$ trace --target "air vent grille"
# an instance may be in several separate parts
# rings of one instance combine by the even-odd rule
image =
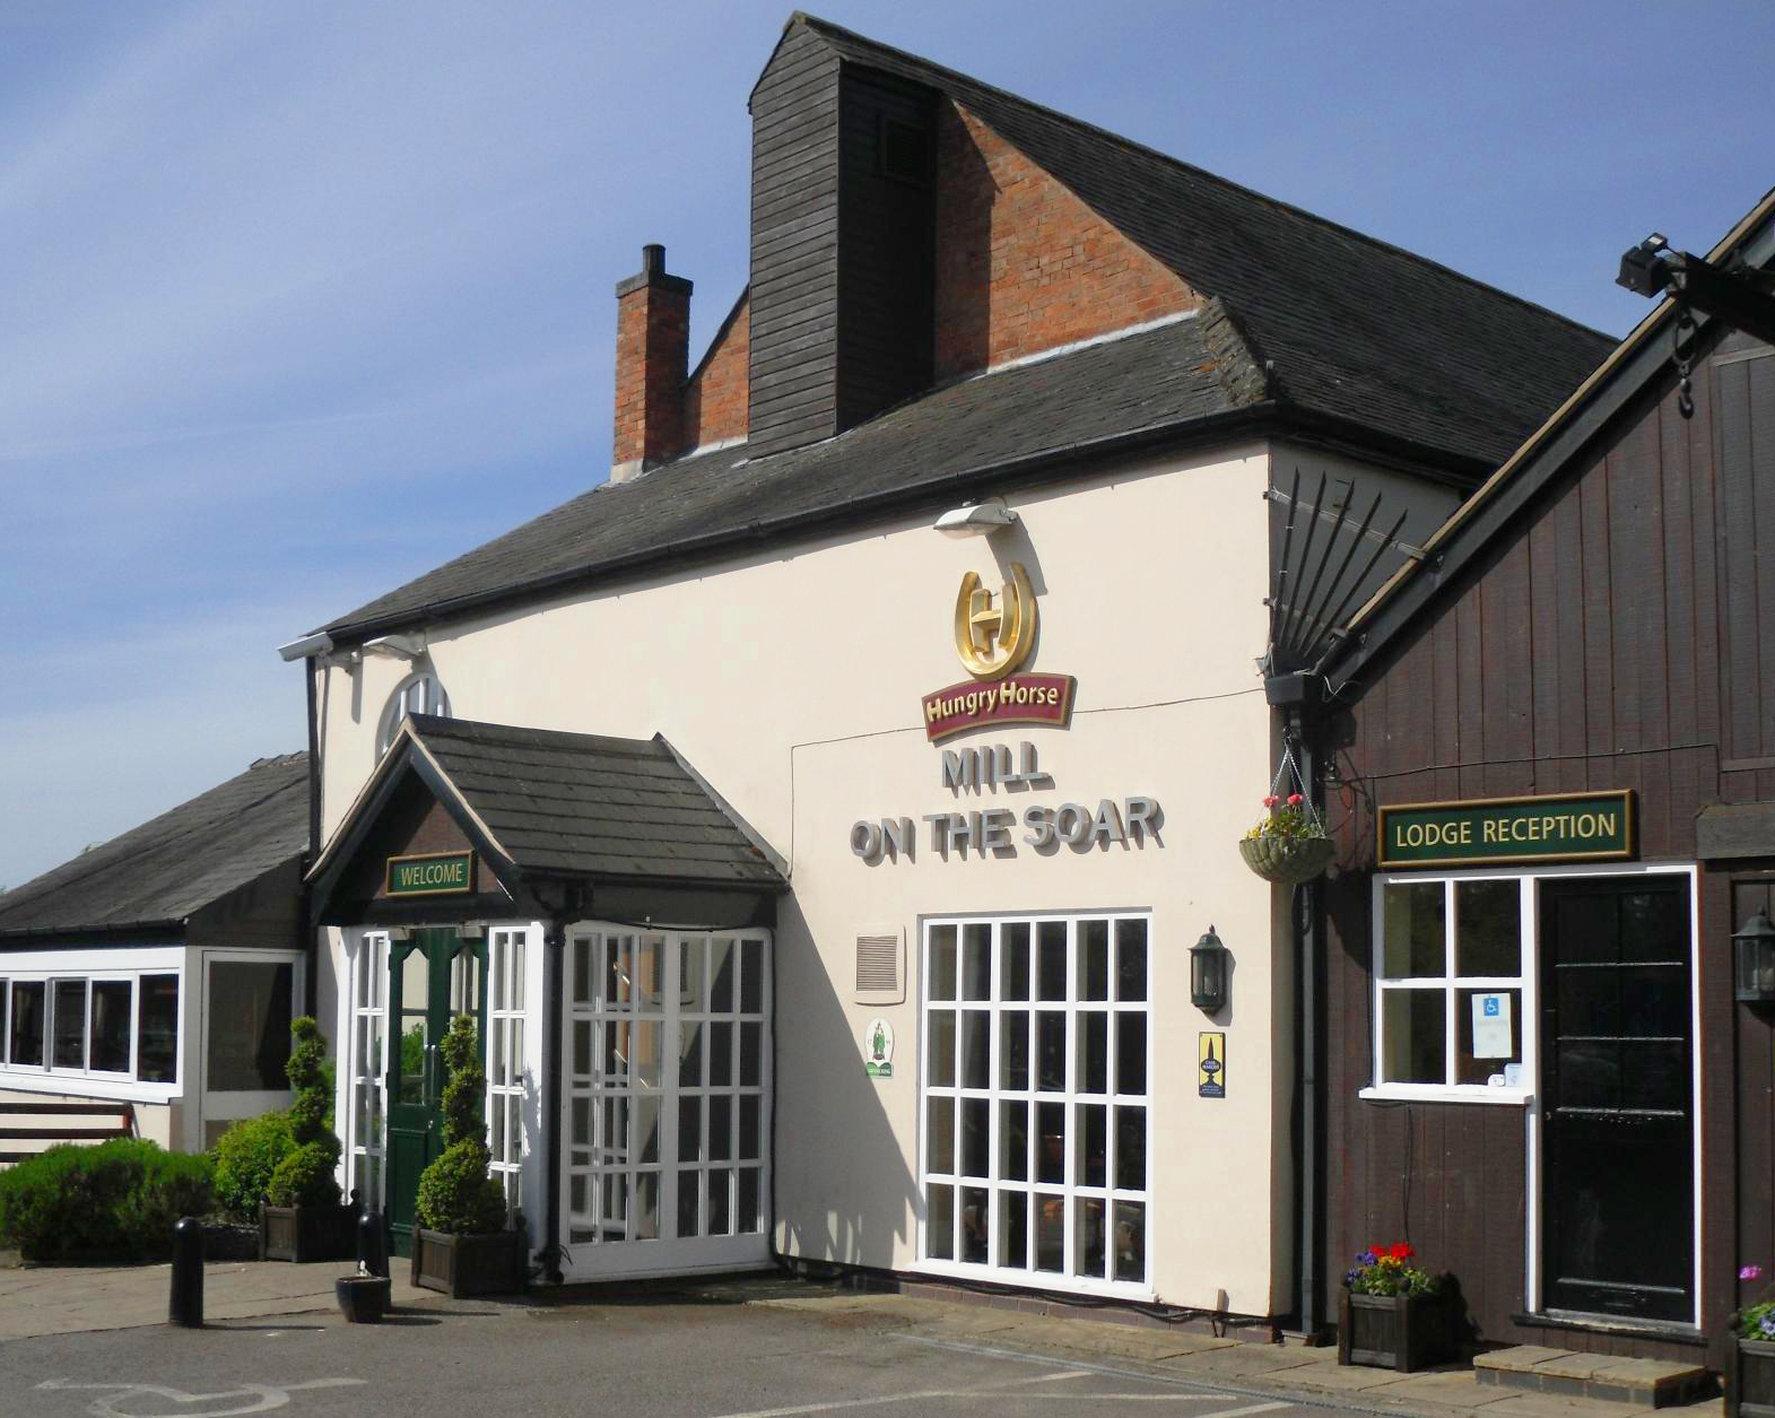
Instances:
[[[871,1004],[901,1003],[905,997],[903,936],[898,932],[883,932],[859,935],[856,940],[855,981],[855,997],[857,1002]]]

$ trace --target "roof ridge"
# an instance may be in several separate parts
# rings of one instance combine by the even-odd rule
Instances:
[[[997,97],[1105,139],[1125,149],[1156,158],[1220,186],[1312,223],[1407,258],[1422,266],[1455,277],[1466,284],[1552,318],[1574,330],[1615,344],[1617,338],[1553,309],[1482,280],[1432,258],[1245,185],[1122,134],[913,53],[898,48],[806,12],[796,11],[789,24],[799,20],[810,28],[977,87]],[[1043,170],[1136,244],[1169,267],[1167,262],[1043,164]],[[1004,134],[999,135],[1023,152],[1022,146]]]

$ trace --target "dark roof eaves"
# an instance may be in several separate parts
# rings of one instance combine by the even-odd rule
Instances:
[[[61,947],[68,945],[70,936],[81,938],[131,936],[149,932],[184,932],[189,920],[185,918],[102,923],[78,923],[0,928],[0,943],[12,943],[23,940],[42,939]],[[93,948],[107,948],[117,944],[114,939],[92,940]],[[164,945],[165,941],[153,941],[145,944]]]

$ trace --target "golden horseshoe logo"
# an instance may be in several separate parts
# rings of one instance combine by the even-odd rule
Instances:
[[[1003,678],[1023,663],[1033,649],[1037,625],[1037,602],[1024,567],[1014,562],[996,607],[977,573],[969,571],[962,579],[955,606],[954,631],[956,651],[964,667],[978,679]]]

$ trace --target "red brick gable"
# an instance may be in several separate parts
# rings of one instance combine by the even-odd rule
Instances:
[[[935,258],[935,372],[940,381],[1198,307],[1202,298],[1174,273],[1097,214],[1065,186],[960,105],[946,101],[939,110]]]
[[[750,341],[750,296],[744,294],[687,385],[684,402],[682,450],[688,452],[703,446],[746,436],[748,425],[748,388]]]

